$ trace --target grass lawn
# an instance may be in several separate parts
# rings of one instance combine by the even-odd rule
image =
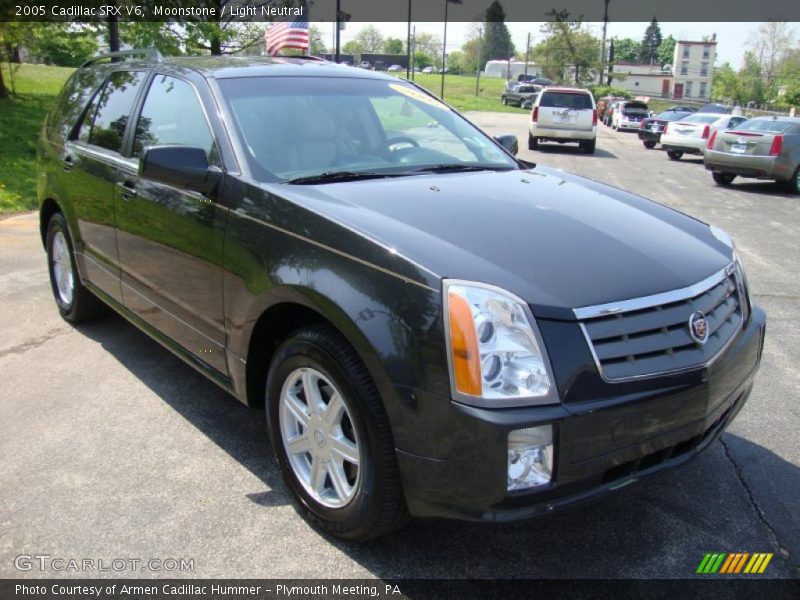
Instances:
[[[506,85],[505,79],[490,77],[481,77],[479,96],[475,96],[476,79],[474,76],[454,75],[447,74],[445,78],[445,87],[444,100],[459,111],[491,111],[517,113],[529,112],[517,107],[503,106],[500,99]],[[441,74],[423,74],[417,73],[414,78],[415,82],[439,97],[441,90]]]
[[[55,98],[72,69],[66,68],[22,64],[15,74],[17,96],[9,100],[0,101],[0,213],[19,212],[35,209],[37,205],[35,184],[36,168],[36,148],[41,125]],[[10,87],[10,78],[7,64],[3,63],[4,82]]]

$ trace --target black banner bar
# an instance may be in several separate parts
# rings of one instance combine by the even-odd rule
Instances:
[[[335,22],[336,0],[0,0],[0,21],[103,21],[111,17],[124,21],[165,21],[170,22],[193,21],[246,22],[294,19]],[[699,22],[800,21],[800,3],[796,0],[664,0],[609,0],[608,15],[612,22],[649,22],[654,16],[661,22]],[[605,5],[604,0],[499,0],[506,14],[506,22],[541,22],[552,20],[551,10],[566,11],[586,22],[603,22]],[[409,11],[409,0],[340,0],[341,10],[350,22],[407,22]],[[486,10],[493,0],[448,0],[448,21],[455,22],[483,21]],[[412,22],[438,22],[444,19],[445,0],[410,0]]]

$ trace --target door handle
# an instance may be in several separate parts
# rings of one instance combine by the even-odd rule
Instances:
[[[125,201],[129,201],[133,199],[137,194],[134,183],[130,181],[124,182],[118,182],[117,186],[120,192],[121,199]]]
[[[63,168],[65,172],[68,172],[72,170],[73,166],[74,166],[72,157],[70,155],[66,155],[62,160]]]

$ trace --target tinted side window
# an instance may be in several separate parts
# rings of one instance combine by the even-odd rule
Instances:
[[[102,92],[92,103],[88,109],[79,133],[79,139],[87,142],[87,131],[90,122],[92,130],[88,134],[88,143],[117,152],[121,150],[123,136],[136,95],[145,77],[145,72],[116,72],[111,75]]]
[[[104,75],[95,69],[78,69],[70,78],[64,87],[57,101],[54,117],[50,124],[58,128],[60,134],[64,139],[69,135],[86,104],[102,82]]]
[[[144,148],[155,145],[176,144],[203,148],[207,153],[209,164],[219,165],[219,156],[203,110],[195,91],[189,83],[171,76],[159,75],[152,82],[137,123],[133,154],[138,158],[143,152]]]
[[[545,92],[542,96],[540,104],[541,107],[569,108],[574,109],[592,109],[592,103],[589,95],[581,93],[559,92]]]

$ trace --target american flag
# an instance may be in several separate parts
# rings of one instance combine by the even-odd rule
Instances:
[[[266,42],[266,50],[269,55],[276,55],[278,51],[284,48],[290,48],[299,49],[307,52],[309,48],[309,23],[300,21],[279,21],[273,23],[269,28],[265,30]]]

